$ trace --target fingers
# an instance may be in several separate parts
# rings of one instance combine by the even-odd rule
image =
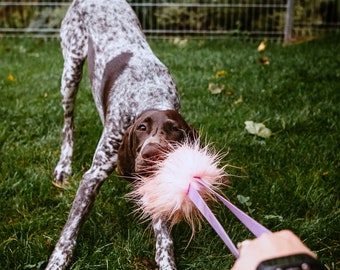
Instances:
[[[240,251],[243,247],[248,246],[251,242],[251,240],[245,240],[242,242],[237,243],[237,247],[239,250]]]

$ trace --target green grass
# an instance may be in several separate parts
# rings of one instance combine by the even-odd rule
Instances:
[[[264,53],[257,53],[257,44],[233,40],[189,41],[185,47],[179,47],[169,42],[152,41],[151,45],[160,59],[168,65],[177,82],[182,102],[182,112],[186,119],[220,150],[229,153],[223,161],[240,168],[228,167],[228,173],[243,177],[231,177],[234,186],[225,189],[226,196],[233,202],[271,230],[291,229],[332,269],[340,268],[340,205],[339,201],[340,183],[340,156],[339,152],[340,132],[340,36],[335,36],[297,45],[283,47],[271,42]],[[51,175],[59,157],[62,121],[59,90],[62,59],[58,41],[14,39],[0,42],[0,144],[1,148],[0,159],[0,269],[43,269],[63,227],[81,176],[90,165],[92,155],[101,132],[101,124],[92,100],[87,77],[82,83],[77,101],[76,124],[76,142],[71,183],[66,189],[58,189],[51,184]],[[132,214],[133,205],[124,199],[124,195],[132,188],[124,181],[113,175],[104,184],[88,220],[82,228],[70,269],[148,269],[145,263],[154,259],[154,240],[148,224],[142,223]],[[191,232],[186,224],[175,225],[173,231],[178,269],[229,269],[235,259],[206,222],[187,247]],[[214,209],[226,230],[235,242],[241,241],[251,236],[223,206],[215,205]],[[265,123],[275,134],[268,139],[263,139],[249,135],[243,126],[246,120]],[[208,84],[215,81],[215,73],[220,70],[227,70],[227,76],[220,78],[226,89],[218,95],[212,95],[208,90]],[[270,64],[266,66],[259,64],[259,58],[264,55],[270,59]],[[249,197],[247,204],[238,200],[238,195]],[[14,82],[7,77],[13,74]]]

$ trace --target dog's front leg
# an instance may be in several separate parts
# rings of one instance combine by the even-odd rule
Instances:
[[[78,90],[78,86],[82,76],[82,69],[84,60],[82,58],[78,59],[70,57],[65,57],[64,68],[61,83],[62,104],[64,112],[64,124],[62,134],[62,138],[61,152],[60,156],[59,161],[55,169],[53,174],[55,182],[60,185],[66,183],[71,172],[71,160],[73,152],[74,136],[74,126],[73,115],[76,95]],[[66,55],[66,52],[63,53]]]
[[[174,255],[173,241],[171,236],[169,224],[164,220],[160,218],[153,223],[153,228],[156,239],[156,253],[155,258],[156,262],[158,265],[160,270],[175,270],[176,268],[175,262]]]
[[[89,172],[84,175],[76,194],[68,219],[62,231],[59,239],[49,260],[48,265],[46,269],[65,269],[69,263],[71,259],[74,248],[76,244],[76,240],[81,226],[93,205],[96,195],[102,182],[102,179],[93,177],[93,173]]]
[[[76,240],[81,226],[85,220],[93,205],[97,194],[98,194],[100,187],[109,174],[114,170],[117,160],[117,154],[119,143],[113,138],[109,139],[104,133],[96,151],[91,167],[84,175],[81,181],[78,189],[67,221],[61,233],[60,237],[50,258],[46,269],[65,269],[70,262],[74,248],[76,244]]]

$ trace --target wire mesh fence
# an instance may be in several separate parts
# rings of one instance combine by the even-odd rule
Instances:
[[[134,9],[140,20],[145,33],[150,37],[197,36],[212,37],[230,36],[256,38],[286,39],[317,36],[327,32],[340,31],[340,0],[204,0],[173,0],[168,2],[152,0],[129,0],[130,4]],[[8,36],[25,35],[39,37],[58,37],[60,23],[71,1],[20,1],[0,1],[0,36]]]

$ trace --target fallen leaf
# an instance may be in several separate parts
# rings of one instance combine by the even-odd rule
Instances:
[[[175,39],[174,37],[173,43],[178,46],[181,47],[185,47],[187,45],[188,41],[187,39],[183,39],[183,38],[176,37]]]
[[[226,85],[221,84],[209,83],[209,84],[208,88],[212,95],[213,94],[218,94],[222,92],[224,90],[225,86]]]
[[[259,53],[260,52],[261,52],[265,50],[266,48],[266,42],[264,41],[262,41],[259,45],[257,49]]]
[[[50,182],[53,183],[51,184],[58,188],[64,188],[64,186],[63,185],[58,183],[54,181]]]
[[[15,80],[14,76],[12,74],[8,74],[7,79],[8,80],[12,82],[16,81]]]
[[[219,78],[223,76],[226,76],[227,74],[228,73],[224,70],[220,70],[222,71],[218,71],[215,75],[215,78]]]
[[[228,91],[227,89],[226,95],[231,96],[234,94],[234,90],[230,89]]]
[[[239,104],[243,102],[243,96],[241,95],[234,103],[235,105]]]
[[[249,134],[255,135],[262,138],[269,138],[272,134],[271,130],[266,127],[263,123],[258,123],[251,121],[245,121],[245,127]]]
[[[270,63],[269,58],[265,56],[262,56],[259,60],[262,65],[269,65]]]

